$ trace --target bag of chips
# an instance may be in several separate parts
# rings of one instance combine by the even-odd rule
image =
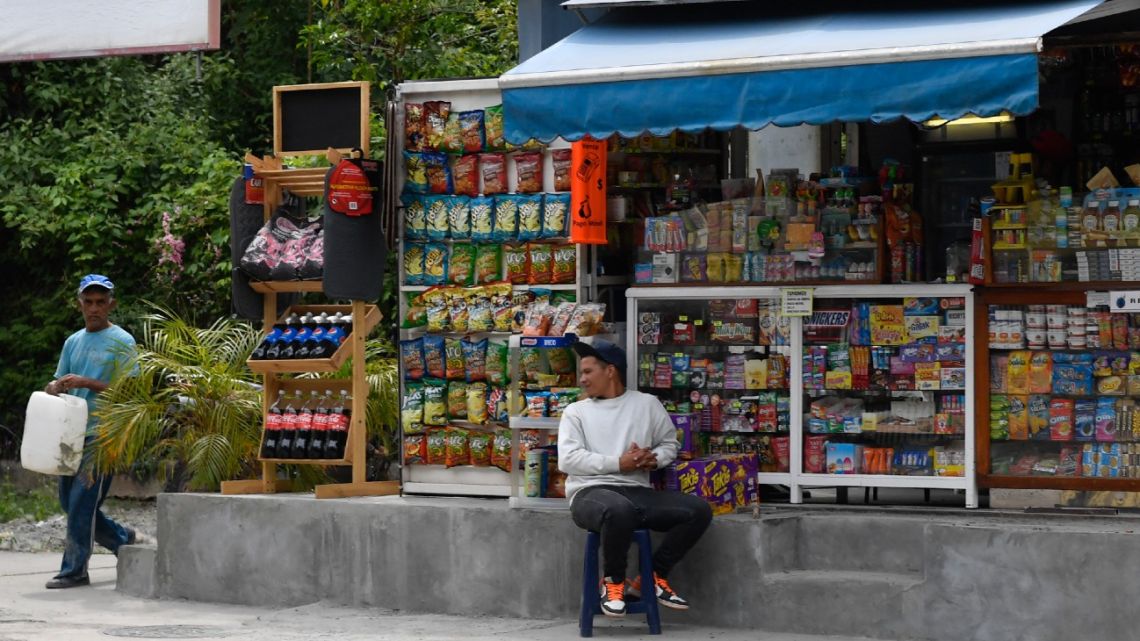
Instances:
[[[492,298],[494,331],[499,332],[509,332],[513,331],[515,308],[509,297],[497,296]]]
[[[402,400],[401,411],[401,427],[405,433],[411,433],[423,431],[424,407],[424,400],[423,385],[419,383],[406,383],[405,388],[405,394]]]
[[[468,443],[468,431],[464,428],[450,427],[445,430],[446,437],[445,464],[448,468],[460,465],[465,465],[469,464],[470,458],[470,453]]]
[[[537,303],[529,306],[526,310],[524,324],[522,330],[523,336],[547,336],[554,316],[554,308],[547,304]]]
[[[485,153],[479,155],[479,167],[483,184],[482,193],[486,195],[503,194],[508,191],[505,156],[500,153]]]
[[[497,387],[489,390],[487,404],[488,420],[494,422],[509,422],[509,409],[507,401],[507,390],[503,388]]]
[[[426,215],[426,207],[424,197],[416,194],[405,194],[400,198],[404,208],[404,237],[410,240],[422,240],[427,238]]]
[[[520,349],[519,362],[520,370],[524,377],[524,381],[528,384],[537,383],[539,375],[550,374],[549,366],[540,349],[531,347],[524,347]]]
[[[548,284],[552,282],[553,258],[553,249],[551,245],[540,243],[528,243],[529,258],[528,281],[531,284]]]
[[[486,405],[487,391],[486,383],[479,382],[469,384],[467,390],[467,411],[468,415],[467,420],[472,423],[483,424],[487,423],[487,409]]]
[[[531,418],[542,418],[547,416],[548,409],[547,405],[549,397],[549,392],[541,391],[535,392],[525,392],[524,396],[526,404],[526,415]]]
[[[466,420],[467,416],[467,406],[466,402],[467,386],[467,382],[457,381],[451,381],[448,386],[447,401],[448,415],[450,420]]]
[[[434,195],[424,197],[426,212],[426,230],[428,238],[432,240],[442,240],[447,238],[449,229],[448,210],[449,196]]]
[[[429,332],[446,332],[451,330],[450,313],[450,309],[447,301],[443,299],[437,299],[427,303],[426,312],[427,323],[426,327]]]
[[[503,105],[496,105],[487,108],[485,111],[485,145],[487,150],[496,151],[501,151],[506,149],[506,142],[504,136]]]
[[[486,380],[486,364],[488,345],[488,339],[484,338],[476,341],[465,339],[462,340],[462,348],[465,365],[465,377],[468,382],[481,381]]]
[[[490,197],[477,197],[470,200],[470,224],[472,240],[478,242],[491,242],[493,238],[494,204],[494,199]]]
[[[591,336],[599,332],[604,315],[605,305],[600,303],[580,303],[575,309],[565,333],[581,336]]]
[[[495,430],[493,439],[491,464],[501,469],[506,472],[510,472],[512,463],[513,463],[511,441],[511,431],[505,428]]]
[[[500,243],[515,240],[518,235],[518,196],[508,194],[495,196],[493,241]]]
[[[423,390],[424,397],[423,414],[423,424],[431,426],[442,426],[447,424],[446,382],[438,379],[425,379]]]
[[[523,245],[503,245],[504,256],[504,260],[506,267],[506,277],[509,282],[513,284],[526,284],[528,279],[529,267],[529,252],[527,246]]]
[[[558,284],[572,283],[576,281],[577,273],[577,267],[576,260],[577,248],[574,244],[567,246],[558,246],[553,249],[551,281]]]
[[[470,465],[481,467],[488,467],[491,463],[491,454],[493,435],[483,432],[473,430],[469,432],[468,441],[470,453]]]
[[[462,127],[458,112],[452,112],[448,116],[445,122],[444,134],[441,143],[437,148],[439,151],[451,154],[459,154],[463,152]]]
[[[422,152],[425,160],[428,188],[428,192],[434,194],[451,194],[454,188],[450,169],[450,165],[447,155],[441,152]]]
[[[571,182],[570,175],[572,163],[571,160],[571,149],[557,149],[551,151],[551,155],[553,168],[553,175],[554,191],[561,192],[567,192],[571,190]]]
[[[451,170],[455,193],[471,197],[477,196],[479,191],[478,184],[478,178],[477,157],[472,155],[454,157]]]
[[[406,176],[404,191],[412,193],[424,194],[429,193],[430,186],[428,181],[427,168],[428,163],[425,153],[421,152],[413,152],[405,151],[403,153],[405,162]]]
[[[500,386],[506,386],[509,382],[509,371],[508,367],[509,355],[509,349],[506,343],[490,341],[487,346],[485,362],[485,371],[486,379],[491,385]]]
[[[449,380],[462,380],[465,376],[465,367],[462,343],[461,338],[449,338],[445,338],[445,364],[446,378]]]
[[[468,301],[465,295],[457,295],[450,298],[448,305],[449,309],[449,322],[453,331],[465,333],[469,330],[469,323],[470,313]]]
[[[400,341],[400,349],[402,365],[404,370],[404,376],[406,380],[418,380],[423,377],[425,369],[424,363],[423,342],[422,338],[405,340]]]
[[[403,439],[403,454],[402,461],[404,465],[425,464],[427,459],[426,452],[426,434],[406,434]]]
[[[449,232],[451,239],[466,239],[470,238],[470,199],[466,196],[450,196],[447,203]]]
[[[406,313],[404,315],[401,327],[405,329],[412,329],[426,326],[427,321],[426,312],[426,307],[423,302],[421,294],[417,292],[404,292]]]
[[[576,306],[576,303],[570,302],[562,302],[555,305],[555,311],[549,331],[549,336],[559,336],[563,335]]]
[[[442,101],[430,101],[424,103],[424,110],[426,147],[433,150],[438,149],[443,145],[447,121],[450,115],[451,107],[450,102]]]
[[[426,376],[437,378],[446,378],[445,359],[444,336],[428,334],[423,337],[423,350]]]
[[[486,143],[485,138],[485,127],[484,123],[485,117],[483,109],[459,112],[459,121],[461,132],[463,151],[467,153],[477,153],[483,151]]]
[[[423,270],[423,284],[430,285],[439,285],[445,283],[448,269],[448,246],[441,243],[427,243],[424,247]]]
[[[438,427],[426,430],[426,457],[425,461],[427,464],[442,465],[446,462],[446,448],[447,442],[445,429]]]
[[[405,133],[405,149],[411,151],[423,151],[425,147],[425,120],[424,105],[420,103],[405,103],[405,121],[404,125]]]
[[[452,244],[451,253],[448,262],[448,283],[461,286],[468,286],[474,284],[476,246],[463,243]]]
[[[536,194],[534,195],[523,195],[517,196],[518,210],[518,240],[523,241],[536,240],[542,235],[542,195]]]
[[[424,268],[425,248],[424,244],[410,243],[405,246],[403,260],[404,282],[407,285],[420,285],[424,284]]]
[[[543,166],[542,154],[537,152],[525,152],[515,156],[517,183],[516,192],[521,193],[534,193],[543,191],[543,178],[542,174]]]
[[[572,403],[577,401],[581,392],[576,389],[564,389],[557,391],[552,391],[548,403],[548,413],[550,417],[561,417],[567,406]]]
[[[543,215],[541,237],[548,238],[564,237],[568,235],[567,231],[568,213],[570,205],[570,194],[545,194],[543,200]]]
[[[575,362],[571,348],[567,347],[550,348],[546,352],[547,361],[551,372],[558,375],[575,374]]]
[[[480,245],[477,249],[475,267],[475,283],[480,284],[490,283],[500,280],[502,273],[502,245]]]

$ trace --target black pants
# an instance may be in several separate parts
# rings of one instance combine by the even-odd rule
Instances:
[[[705,501],[695,496],[677,492],[659,491],[647,487],[607,485],[587,487],[579,491],[572,500],[571,513],[575,524],[584,529],[599,532],[602,540],[603,574],[616,580],[625,580],[627,557],[634,530],[646,528],[667,534],[653,555],[654,571],[663,579],[700,538],[710,523],[712,516],[711,508]]]

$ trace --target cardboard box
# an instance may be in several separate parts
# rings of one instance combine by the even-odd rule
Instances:
[[[677,283],[679,274],[678,268],[679,262],[679,255],[674,253],[654,253],[652,263],[652,283]]]
[[[863,446],[851,443],[828,443],[826,447],[826,470],[828,474],[858,474],[862,472],[862,454]]]

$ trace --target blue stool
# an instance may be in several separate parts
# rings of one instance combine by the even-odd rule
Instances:
[[[640,600],[627,602],[627,613],[636,614],[645,613],[651,634],[661,634],[660,619],[652,567],[652,553],[650,533],[646,528],[633,531],[633,540],[639,548],[639,563],[642,591]],[[587,534],[584,565],[582,598],[580,612],[580,637],[591,637],[593,630],[593,617],[602,614],[599,591],[599,558],[600,534],[589,530]]]

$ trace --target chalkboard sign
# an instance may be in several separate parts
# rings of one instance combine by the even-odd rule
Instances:
[[[370,129],[369,112],[369,82],[343,82],[301,85],[275,86],[273,90],[274,155],[309,155],[324,154],[329,146],[345,152],[359,146],[367,154],[369,150]]]

